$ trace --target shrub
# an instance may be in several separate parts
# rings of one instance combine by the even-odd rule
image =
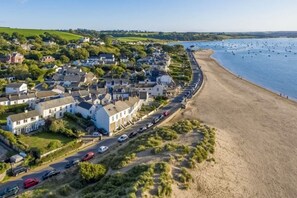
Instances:
[[[6,163],[2,162],[0,162],[0,174],[4,173],[9,167],[10,166]]]
[[[78,180],[75,180],[71,182],[70,185],[72,188],[77,189],[82,189],[85,185],[82,181]]]
[[[61,147],[62,145],[62,143],[58,140],[54,140],[56,141],[52,141],[48,144],[47,148],[51,150],[53,150]]]
[[[69,196],[71,193],[71,189],[69,185],[67,184],[58,189],[58,193],[62,196]]]
[[[193,126],[191,122],[192,121],[187,120],[183,120],[181,121],[180,121],[174,124],[171,128],[176,131],[176,132],[180,134],[187,133],[193,130]]]
[[[157,128],[156,130],[156,134],[162,138],[164,140],[172,140],[177,139],[178,136],[176,132],[173,130],[169,128],[161,127],[163,128]]]
[[[84,180],[88,182],[94,182],[99,180],[106,174],[107,170],[105,166],[100,164],[92,164],[88,162],[83,162],[79,164],[79,169],[80,175],[82,178]]]

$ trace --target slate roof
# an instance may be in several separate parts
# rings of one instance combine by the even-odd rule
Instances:
[[[91,109],[93,105],[87,102],[80,102],[78,105],[78,106],[87,110]]]
[[[106,111],[109,116],[112,116],[127,109],[129,109],[129,106],[127,105],[128,104],[122,101],[118,101],[116,102],[114,103],[116,104],[111,103],[105,106],[103,106],[104,110]]]
[[[34,111],[30,111],[17,114],[11,115],[7,118],[10,118],[12,122],[14,122],[30,118],[35,117],[40,115],[38,111],[36,110],[32,110]]]
[[[23,94],[21,95],[14,95],[10,96],[10,101],[21,100],[22,99],[26,99],[35,98],[35,94]]]
[[[49,97],[56,96],[59,94],[53,91],[38,91],[40,92],[36,92],[36,97],[39,98],[45,98]]]
[[[7,84],[6,87],[13,88],[19,88],[24,84],[26,83],[9,83],[11,84]]]
[[[48,109],[57,107],[70,104],[75,103],[75,101],[73,97],[71,96],[67,96],[69,97],[60,98],[44,102],[38,104],[41,108],[41,109],[45,110],[43,109]]]

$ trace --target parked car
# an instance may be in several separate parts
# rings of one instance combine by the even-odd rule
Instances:
[[[80,159],[74,159],[70,161],[65,165],[65,168],[67,169],[76,165],[80,162]]]
[[[130,138],[131,138],[135,137],[138,133],[138,131],[133,131],[135,132],[131,132],[128,136]]]
[[[141,133],[145,131],[146,129],[147,131],[147,127],[145,126],[143,127],[141,127],[138,131]]]
[[[118,139],[118,142],[121,143],[127,140],[128,138],[129,137],[125,134],[121,135]]]
[[[43,180],[45,180],[57,175],[60,174],[60,171],[54,169],[52,170],[48,170],[42,177]]]
[[[153,121],[154,124],[158,123],[160,120],[160,118],[159,117],[155,117]]]
[[[39,181],[37,178],[29,178],[25,180],[24,183],[24,189],[27,189],[36,185],[40,182]]]
[[[164,117],[164,115],[162,114],[158,116],[159,120],[163,119]]]
[[[1,192],[0,193],[0,198],[7,198],[15,195],[19,192],[19,188],[18,186],[14,186],[12,187],[8,187]]]
[[[98,132],[94,132],[93,131],[92,136],[97,137],[101,136],[103,135]]]
[[[17,167],[13,169],[12,170],[12,175],[14,176],[18,176],[16,175],[22,174],[28,172],[29,168],[30,167],[24,166],[20,166],[18,167]]]
[[[100,146],[98,150],[98,153],[102,153],[106,152],[109,148],[110,147],[104,146]]]
[[[169,115],[169,111],[167,111],[163,112],[164,117],[165,116],[168,116]]]
[[[153,123],[151,122],[147,124],[147,128],[149,128],[153,126]]]
[[[109,134],[109,132],[108,132],[103,129],[98,129],[99,133],[100,133],[105,136],[108,136]]]
[[[82,159],[81,161],[87,161],[93,158],[95,154],[96,153],[90,152],[88,152]]]

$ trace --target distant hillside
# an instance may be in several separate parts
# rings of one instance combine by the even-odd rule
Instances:
[[[26,37],[34,36],[39,35],[41,35],[45,33],[46,32],[53,34],[59,35],[60,36],[64,39],[69,40],[76,40],[81,38],[82,36],[79,35],[66,32],[59,31],[55,30],[51,30],[33,29],[22,29],[14,28],[4,27],[0,27],[0,33],[2,32],[7,33],[11,35],[14,32],[18,32],[18,33],[23,35]]]

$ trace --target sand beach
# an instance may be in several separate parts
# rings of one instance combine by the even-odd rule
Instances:
[[[218,129],[217,136],[215,159],[215,163],[206,163],[196,170],[191,171],[195,181],[188,192],[175,189],[173,193],[174,197],[224,197],[297,197],[297,103],[293,102],[242,79],[232,74],[219,65],[215,60],[210,57],[213,52],[210,50],[204,50],[195,52],[195,56],[203,71],[205,78],[204,85],[199,94],[194,97],[186,108],[181,114],[174,118],[172,122],[184,118],[193,118],[198,119]]]

